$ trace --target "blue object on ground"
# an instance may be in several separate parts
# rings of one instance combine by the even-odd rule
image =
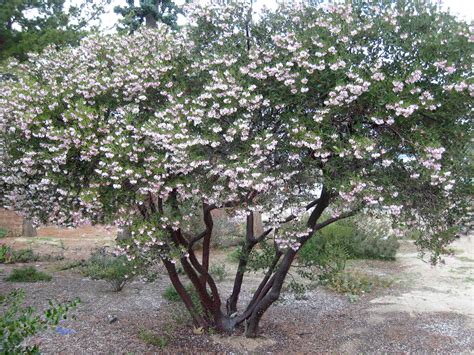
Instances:
[[[67,335],[76,333],[76,331],[72,329],[64,328],[59,326],[57,327],[56,328],[56,332],[62,335]]]

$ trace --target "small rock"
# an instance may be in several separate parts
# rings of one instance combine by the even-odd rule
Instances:
[[[117,321],[118,319],[119,318],[115,315],[108,315],[108,318],[107,316],[109,324],[111,324]]]
[[[197,335],[201,335],[204,334],[204,328],[202,327],[194,327],[193,330],[193,334]]]

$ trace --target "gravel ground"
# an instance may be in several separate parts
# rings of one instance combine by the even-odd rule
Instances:
[[[46,331],[28,340],[29,344],[38,344],[44,354],[63,354],[194,353],[201,352],[224,353],[383,353],[474,353],[474,324],[471,309],[459,310],[448,305],[423,311],[418,303],[411,310],[406,300],[415,292],[423,292],[426,284],[413,282],[413,278],[423,277],[423,269],[417,266],[417,274],[413,273],[413,251],[410,245],[401,251],[402,257],[394,262],[362,262],[353,264],[352,268],[364,268],[369,264],[372,273],[391,276],[396,282],[388,289],[378,289],[354,303],[349,302],[348,298],[323,288],[318,288],[306,293],[304,299],[297,299],[288,293],[268,311],[261,323],[262,333],[260,338],[251,341],[240,336],[225,337],[209,334],[195,335],[180,307],[162,299],[161,294],[169,284],[165,276],[152,283],[134,282],[128,285],[119,293],[111,292],[105,282],[93,281],[83,277],[77,270],[53,271],[56,264],[52,262],[37,263],[37,268],[53,273],[53,280],[47,283],[17,284],[4,282],[3,277],[13,268],[20,265],[0,265],[0,293],[16,287],[25,288],[28,303],[42,309],[47,306],[47,299],[65,301],[78,297],[82,300],[76,312],[76,319],[65,320],[60,326],[74,330],[73,334],[61,335],[53,330]],[[139,335],[144,329],[168,340],[168,344],[163,348],[147,344]],[[259,280],[258,275],[248,274],[247,290],[255,288]],[[229,289],[232,281],[230,275],[219,285],[223,289]],[[471,261],[466,253],[461,258],[468,266]],[[242,301],[248,300],[250,292],[243,292]],[[427,287],[426,294],[430,296],[434,291]],[[453,297],[457,297],[456,290],[451,290]],[[117,317],[116,321],[110,323],[111,317]],[[225,255],[220,255],[221,262],[225,260]]]

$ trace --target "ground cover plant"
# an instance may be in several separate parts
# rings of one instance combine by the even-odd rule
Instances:
[[[301,248],[324,228],[351,216],[381,215],[392,221],[395,234],[417,225],[417,245],[437,261],[468,216],[470,190],[469,143],[472,133],[472,35],[467,24],[437,9],[435,5],[425,1],[407,2],[372,1],[341,5],[283,5],[275,12],[267,11],[256,21],[248,5],[230,2],[227,6],[190,4],[185,11],[189,23],[177,32],[165,26],[137,31],[131,36],[109,35],[86,38],[79,47],[60,51],[49,49],[21,64],[11,60],[6,68],[12,75],[0,89],[1,165],[4,204],[26,213],[36,222],[76,225],[87,221],[113,223],[129,228],[132,237],[117,251],[129,259],[151,263],[163,263],[176,290],[191,315],[196,328],[213,328],[220,332],[231,332],[245,324],[246,336],[256,337],[262,316],[279,297],[286,277]],[[246,221],[246,231],[230,296],[224,301],[210,272],[213,210],[223,208]],[[238,303],[252,249],[264,242],[274,251],[261,282],[247,306]],[[255,234],[254,213],[267,215],[263,233]],[[204,230],[195,230],[190,222],[197,215],[202,215]],[[197,298],[184,286],[183,279],[188,277]],[[202,242],[202,255],[198,258],[195,245]],[[179,264],[185,275],[177,274]]]
[[[23,305],[25,297],[25,292],[21,289],[16,289],[5,295],[0,295],[0,353],[5,354],[39,354],[39,350],[38,346],[26,346],[22,344],[23,340],[32,335],[51,326],[57,325],[60,320],[67,318],[68,312],[76,307],[79,301],[77,299],[73,301],[61,304],[55,304],[49,301],[49,308],[42,313],[38,313],[33,307],[27,307]]]

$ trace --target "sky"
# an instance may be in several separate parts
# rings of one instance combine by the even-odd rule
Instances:
[[[445,0],[441,2],[444,9],[449,9],[451,13],[465,20],[471,21],[474,20],[474,0]],[[116,23],[117,23],[118,17],[113,11],[113,8],[118,5],[125,5],[127,1],[123,0],[112,0],[110,5],[107,7],[107,11],[102,17],[102,25],[106,30],[111,31]],[[257,10],[262,7],[265,6],[269,8],[273,8],[277,5],[277,0],[256,0],[254,4],[255,9]],[[177,0],[176,3],[181,3],[182,1]]]

